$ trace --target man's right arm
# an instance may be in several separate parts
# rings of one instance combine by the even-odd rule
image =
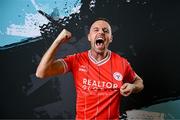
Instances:
[[[71,37],[71,33],[65,29],[62,30],[62,31],[55,40],[50,47],[46,52],[42,58],[39,65],[38,66],[37,70],[36,71],[36,76],[39,78],[44,78],[57,75],[63,73],[64,71],[64,67],[62,62],[58,60],[55,59],[55,55],[60,45],[64,43],[70,39]]]

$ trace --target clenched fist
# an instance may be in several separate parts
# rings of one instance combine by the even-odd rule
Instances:
[[[133,84],[128,83],[124,83],[121,87],[120,89],[120,93],[124,96],[128,96],[132,93],[135,88],[135,85]]]
[[[59,43],[64,43],[68,41],[72,36],[71,32],[67,31],[69,30],[63,29],[59,35],[57,37],[55,41],[57,41]]]

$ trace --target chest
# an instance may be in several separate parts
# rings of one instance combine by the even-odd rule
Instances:
[[[85,60],[79,61],[76,65],[76,70],[74,71],[75,81],[77,86],[79,86],[84,89],[105,89],[109,89],[113,90],[118,89],[122,86],[123,82],[123,78],[125,73],[125,69],[121,61],[110,59],[109,60],[105,62],[100,64],[96,64],[92,62],[87,59],[83,59]]]

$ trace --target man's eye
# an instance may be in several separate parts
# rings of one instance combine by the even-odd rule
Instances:
[[[105,33],[109,33],[109,31],[107,30],[104,31]]]
[[[107,29],[102,30],[106,33],[109,33],[109,30]]]

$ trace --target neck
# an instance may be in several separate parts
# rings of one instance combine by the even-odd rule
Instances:
[[[98,61],[100,61],[104,59],[108,54],[109,51],[107,50],[103,51],[105,52],[99,53],[91,49],[90,52],[93,58],[94,58]]]

